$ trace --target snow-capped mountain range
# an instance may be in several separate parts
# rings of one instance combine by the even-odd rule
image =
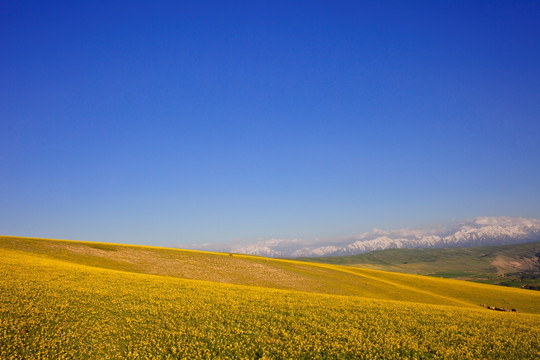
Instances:
[[[404,229],[387,231],[378,229],[355,236],[336,239],[317,239],[313,240],[293,239],[271,239],[249,244],[197,246],[202,250],[214,250],[274,257],[301,257],[350,255],[392,248],[429,248],[462,247],[513,244],[540,240],[540,219],[534,219],[503,217],[480,217],[449,225],[429,228],[413,229]]]

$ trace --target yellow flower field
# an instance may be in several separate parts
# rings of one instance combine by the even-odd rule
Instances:
[[[540,314],[504,313],[484,309],[369,299],[356,296],[343,296],[225,284],[108,270],[79,265],[13,250],[0,250],[0,359],[532,359],[540,357]]]

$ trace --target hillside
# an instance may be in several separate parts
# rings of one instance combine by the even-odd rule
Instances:
[[[279,259],[272,259],[246,255],[215,253],[153,247],[55,240],[8,237],[2,236],[0,240],[0,249],[81,265],[127,272],[240,285],[258,286],[260,287],[381,299],[419,302],[431,304],[477,307],[481,302],[494,306],[517,309],[524,312],[540,313],[540,293],[517,290],[459,281],[357,268],[335,265],[310,263]]]
[[[540,347],[540,293],[457,281],[322,264],[315,264],[242,256],[123,245],[0,237],[0,358],[70,359],[77,358],[139,359],[144,358],[179,359],[280,359],[284,358],[305,359],[442,358],[447,359],[536,358]],[[518,313],[492,311],[478,306],[479,302],[500,306],[516,306]],[[362,296],[340,296],[326,293],[348,293]],[[303,291],[279,290],[279,286]]]
[[[347,256],[310,258],[298,258],[295,260],[321,263],[343,265],[404,273],[424,275],[465,280],[493,284],[534,289],[540,289],[540,242],[499,246],[460,248],[432,249],[390,249],[355,255]]]

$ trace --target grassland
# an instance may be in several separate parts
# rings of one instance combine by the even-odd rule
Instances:
[[[295,260],[320,263],[350,266],[388,271],[473,281],[491,284],[540,290],[540,241],[522,244],[497,246],[461,248],[427,249],[390,249],[349,256],[324,257],[316,258],[299,258]]]
[[[0,359],[174,359],[178,358],[193,359],[377,359],[464,359],[535,359],[540,355],[540,293],[466,282],[322,264],[310,264],[245,256],[119,245],[0,237]],[[479,307],[478,303],[517,308],[519,313],[496,312]]]

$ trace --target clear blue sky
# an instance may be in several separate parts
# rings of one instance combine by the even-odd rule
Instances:
[[[0,234],[156,245],[276,238],[322,238],[356,234],[376,227],[390,229],[479,216],[519,216],[540,218],[540,1],[329,1],[195,1],[191,2],[37,1],[5,0],[0,5]]]

